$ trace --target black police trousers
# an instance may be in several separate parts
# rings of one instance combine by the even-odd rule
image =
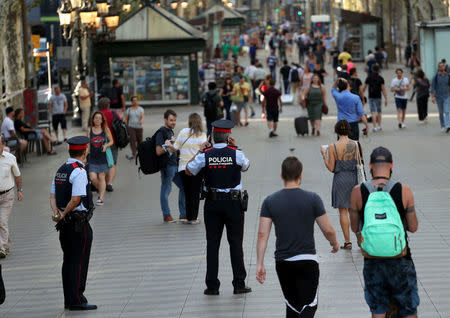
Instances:
[[[64,299],[65,307],[86,303],[87,303],[87,300],[83,294],[85,290],[91,248],[93,237],[93,232],[89,223],[84,223],[80,232],[75,231],[75,223],[69,222],[64,224],[60,231],[59,239],[63,253],[62,278],[64,294]]]
[[[206,199],[204,209],[204,218],[206,230],[207,248],[207,270],[205,282],[208,288],[214,290],[219,290],[220,282],[218,278],[219,256],[219,249],[224,227],[226,225],[227,237],[230,248],[231,263],[233,271],[233,284],[234,288],[243,288],[245,285],[246,272],[243,257],[243,247],[244,213],[241,207],[241,202],[238,200],[212,200]]]

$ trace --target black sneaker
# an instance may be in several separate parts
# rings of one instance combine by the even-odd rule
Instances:
[[[450,132],[450,128],[449,126],[446,130],[446,133],[449,133]]]
[[[212,295],[214,296],[219,295],[219,290],[216,290],[207,288],[207,289],[204,290],[204,294],[207,295]]]
[[[400,129],[402,128],[402,124],[400,122],[398,125],[399,130]]]
[[[111,184],[107,184],[106,187],[106,191],[109,192],[113,192],[114,190]]]
[[[272,130],[269,134],[269,138],[275,137],[275,135]]]
[[[246,286],[245,286],[241,288],[235,288],[233,293],[236,294],[241,294],[248,293],[252,292],[252,289],[250,287]]]
[[[277,135],[274,131],[272,134],[273,137],[277,137],[278,135],[278,133]]]

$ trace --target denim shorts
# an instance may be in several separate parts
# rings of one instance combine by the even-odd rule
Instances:
[[[247,108],[247,103],[245,102],[240,102],[236,103],[236,104],[239,111],[244,110]]]
[[[417,286],[417,281],[415,267],[413,261],[403,258],[397,259],[364,259],[364,265],[363,274],[365,282],[365,299],[373,314],[382,314],[388,311],[391,300],[392,298],[398,307],[400,317],[417,314],[417,308],[420,302]]]
[[[380,98],[369,98],[370,109],[371,113],[382,113],[381,100]]]
[[[397,110],[406,110],[407,106],[407,101],[408,101],[407,99],[399,98],[395,98],[395,101]]]

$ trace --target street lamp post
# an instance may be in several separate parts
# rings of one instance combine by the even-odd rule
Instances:
[[[76,82],[78,87],[80,80],[86,77],[92,70],[87,65],[85,56],[88,56],[87,51],[91,46],[87,43],[94,41],[101,41],[114,39],[119,20],[119,16],[112,11],[107,0],[63,0],[59,12],[60,24],[63,30],[63,36],[66,41],[73,40],[72,44],[76,54],[73,60],[78,62],[74,69],[72,87]],[[78,100],[75,95],[77,91],[75,87],[73,97],[74,105],[78,105],[74,109],[74,118],[79,116]]]

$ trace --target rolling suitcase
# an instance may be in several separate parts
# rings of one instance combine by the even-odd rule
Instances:
[[[308,118],[306,117],[299,117],[295,118],[295,128],[297,135],[302,135],[303,137],[306,133],[307,136],[309,133],[308,122]]]

